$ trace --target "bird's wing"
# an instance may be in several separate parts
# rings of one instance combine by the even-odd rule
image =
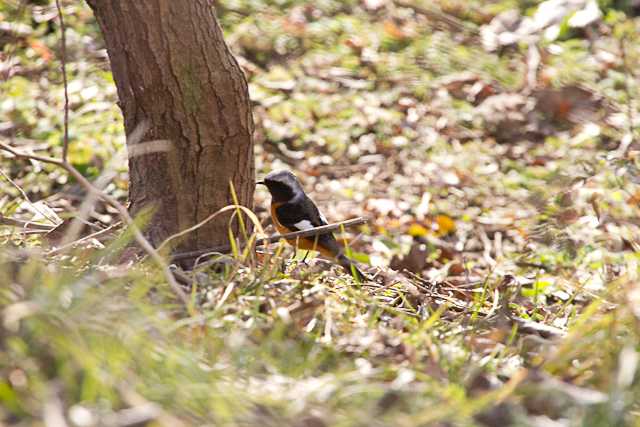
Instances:
[[[294,199],[287,203],[281,205],[276,208],[276,214],[280,223],[285,227],[293,231],[302,231],[328,224],[326,220],[312,200],[305,196],[305,197],[298,200]],[[340,251],[340,247],[332,233],[329,232],[316,237],[318,244],[322,245],[336,254]],[[314,237],[309,238],[314,240]]]
[[[295,231],[300,231],[328,224],[314,203],[307,196],[298,200],[293,199],[292,201],[282,204],[276,208],[276,214],[280,223],[284,226]]]

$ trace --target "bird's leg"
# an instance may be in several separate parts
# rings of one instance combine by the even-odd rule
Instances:
[[[307,263],[305,262],[307,257],[309,253],[308,249],[306,252],[305,250],[305,254],[301,262],[305,264]]]
[[[297,248],[294,247],[293,250],[292,255],[288,258],[282,258],[283,273],[284,272],[285,272],[288,266],[292,266],[295,261],[295,260],[297,253]]]

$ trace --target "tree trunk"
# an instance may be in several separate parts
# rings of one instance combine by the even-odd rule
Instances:
[[[129,158],[130,185],[129,189],[130,209],[133,216],[151,207],[154,213],[144,231],[155,246],[172,234],[192,226],[220,208],[233,203],[229,183],[233,184],[240,203],[252,208],[254,186],[253,125],[247,83],[239,66],[226,45],[211,2],[205,0],[88,0],[104,36],[124,120]],[[195,250],[228,242],[228,216],[221,215],[203,227],[189,234],[180,246],[180,250]],[[142,138],[130,138],[135,129],[148,128]]]

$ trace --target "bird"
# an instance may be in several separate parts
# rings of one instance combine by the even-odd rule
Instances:
[[[329,224],[316,205],[307,195],[297,177],[291,172],[287,170],[275,170],[266,175],[263,180],[256,183],[266,186],[272,196],[270,211],[275,228],[282,234],[310,229]],[[363,281],[366,277],[344,253],[344,248],[340,246],[333,233],[329,232],[318,235],[287,240],[292,246],[305,250],[313,250],[328,258],[333,259],[359,281]]]

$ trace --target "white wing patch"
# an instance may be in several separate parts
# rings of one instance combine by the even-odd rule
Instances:
[[[308,220],[303,220],[294,224],[294,225],[297,229],[301,231],[310,229],[314,228],[310,221]]]
[[[321,221],[324,224],[322,225],[327,225],[328,223],[328,222],[325,216],[321,213],[319,213]]]

